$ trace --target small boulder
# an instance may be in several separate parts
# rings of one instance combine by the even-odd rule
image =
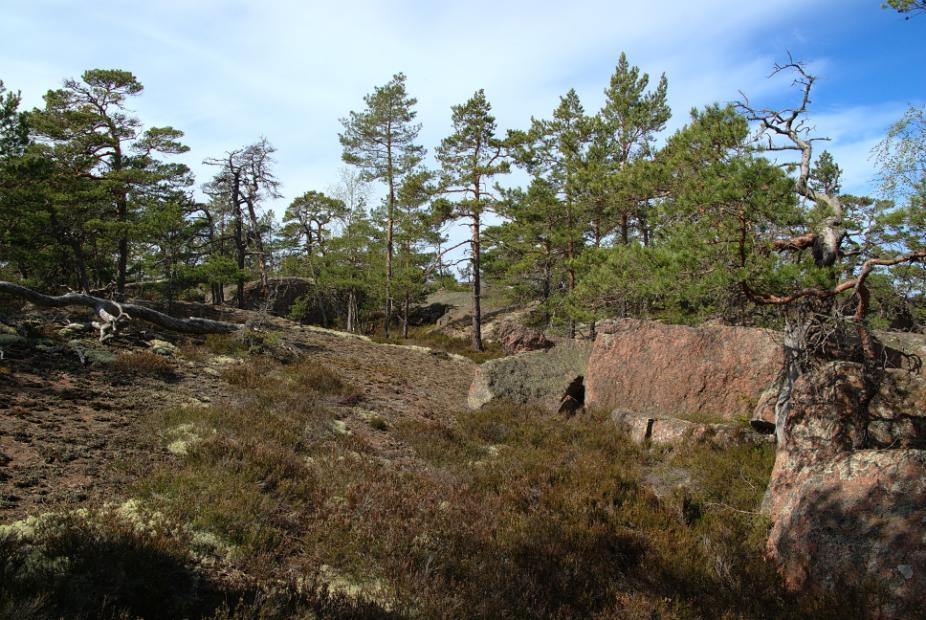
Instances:
[[[527,352],[548,349],[554,346],[553,341],[549,340],[542,332],[522,325],[510,322],[505,322],[496,331],[496,337],[506,355],[514,355]]]
[[[0,347],[21,344],[26,342],[26,338],[14,333],[0,333]]]
[[[115,363],[118,356],[95,341],[86,341],[73,339],[67,342],[69,348],[77,355],[80,360],[81,364],[98,365],[106,366]]]
[[[699,490],[691,471],[685,468],[673,467],[657,467],[646,474],[642,480],[642,486],[650,491],[675,519],[682,523],[689,524],[701,516],[701,508],[696,498]]]
[[[585,373],[591,348],[590,343],[569,340],[543,351],[535,351],[488,361],[478,366],[468,394],[467,405],[472,409],[477,409],[491,402],[505,401],[520,404],[533,404],[552,412],[559,411],[566,396],[576,399],[577,387]],[[581,396],[584,401],[584,385]]]
[[[633,442],[639,445],[670,446],[677,446],[685,444],[707,444],[723,448],[742,443],[751,442],[756,443],[766,441],[765,437],[744,428],[721,424],[706,424],[670,417],[657,417],[616,409],[611,415],[612,420],[618,428],[625,431]]]
[[[150,350],[154,353],[162,356],[171,357],[175,355],[178,350],[176,346],[169,342],[158,339],[153,339],[148,344]]]
[[[94,329],[90,323],[68,323],[67,325],[59,329],[57,333],[60,337],[68,339],[79,337],[84,334],[91,332]]]

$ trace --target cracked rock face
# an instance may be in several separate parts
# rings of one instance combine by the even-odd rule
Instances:
[[[554,343],[550,340],[540,331],[519,324],[507,322],[501,325],[498,329],[495,336],[506,355],[512,355],[539,350],[545,350],[553,347]]]
[[[918,616],[926,596],[926,449],[926,435],[921,434],[926,388],[921,377],[899,370],[887,370],[873,395],[861,365],[835,362],[803,376],[796,382],[785,426],[785,443],[779,447],[765,503],[773,524],[768,541],[768,552],[779,566],[788,585],[794,589],[839,591],[842,584],[861,585],[872,578],[886,588],[890,598],[883,608],[867,611],[873,617],[900,618]]]
[[[619,410],[612,411],[611,419],[617,427],[626,432],[631,440],[640,445],[667,446],[676,446],[690,444],[706,444],[721,449],[743,443],[760,443],[772,440],[770,436],[758,434],[745,428],[728,424],[715,424],[701,423],[670,417],[655,417]]]

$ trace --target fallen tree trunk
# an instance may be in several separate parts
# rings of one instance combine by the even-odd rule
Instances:
[[[146,307],[134,304],[124,304],[82,293],[72,293],[56,296],[46,295],[25,287],[0,280],[0,293],[4,293],[25,299],[34,304],[47,307],[83,306],[93,308],[103,322],[93,324],[101,330],[101,341],[109,329],[114,333],[120,320],[139,319],[172,331],[191,334],[230,333],[243,329],[242,325],[220,321],[193,317],[185,319],[179,319]]]

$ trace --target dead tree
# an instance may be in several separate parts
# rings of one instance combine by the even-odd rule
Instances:
[[[268,256],[266,252],[257,213],[257,207],[264,197],[275,198],[280,196],[277,190],[279,185],[277,180],[270,171],[271,156],[275,149],[264,137],[260,141],[246,148],[242,153],[241,162],[245,175],[245,183],[242,197],[246,206],[258,265],[262,291],[266,295],[268,291],[269,279]]]
[[[100,331],[100,340],[104,341],[117,333],[121,323],[133,319],[142,320],[172,331],[190,334],[231,333],[241,330],[244,326],[237,324],[194,317],[179,319],[140,305],[116,302],[84,293],[69,293],[57,296],[47,295],[13,283],[0,281],[0,292],[18,297],[40,306],[51,307],[83,306],[92,308],[99,319],[92,324]]]
[[[802,64],[789,57],[788,64],[774,66],[772,76],[789,69],[798,73],[793,84],[801,89],[801,100],[797,107],[778,110],[752,107],[747,97],[743,94],[743,101],[738,103],[737,107],[749,121],[758,123],[758,138],[764,140],[761,151],[795,151],[799,153],[795,191],[800,197],[827,206],[831,214],[824,219],[816,231],[790,239],[776,242],[778,249],[800,250],[808,247],[812,249],[815,263],[819,266],[831,267],[837,262],[846,232],[843,221],[846,212],[838,193],[818,190],[811,187],[810,182],[813,148],[813,142],[828,141],[828,137],[811,137],[806,115],[811,93],[816,77],[808,73]]]
[[[247,147],[227,152],[222,158],[208,159],[203,163],[221,168],[213,180],[206,187],[206,191],[228,207],[231,212],[234,224],[233,235],[236,262],[239,273],[244,273],[248,254],[256,255],[262,292],[267,294],[269,281],[268,257],[263,241],[257,209],[264,197],[277,197],[278,182],[271,173],[269,167],[274,149],[265,138],[256,143]],[[239,308],[245,307],[244,276],[239,276],[237,283],[236,301]],[[248,250],[252,244],[255,250]]]

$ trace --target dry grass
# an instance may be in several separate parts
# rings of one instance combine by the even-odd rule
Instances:
[[[149,351],[136,351],[125,353],[120,353],[112,365],[115,371],[126,374],[149,375],[164,378],[172,378],[175,373],[175,362],[168,358]]]
[[[452,337],[437,331],[432,331],[425,328],[410,330],[409,339],[403,339],[397,336],[387,339],[380,337],[373,338],[374,342],[393,344],[422,346],[436,350],[463,356],[474,362],[479,363],[504,356],[501,346],[497,343],[484,341],[484,351],[475,351],[469,339]]]

